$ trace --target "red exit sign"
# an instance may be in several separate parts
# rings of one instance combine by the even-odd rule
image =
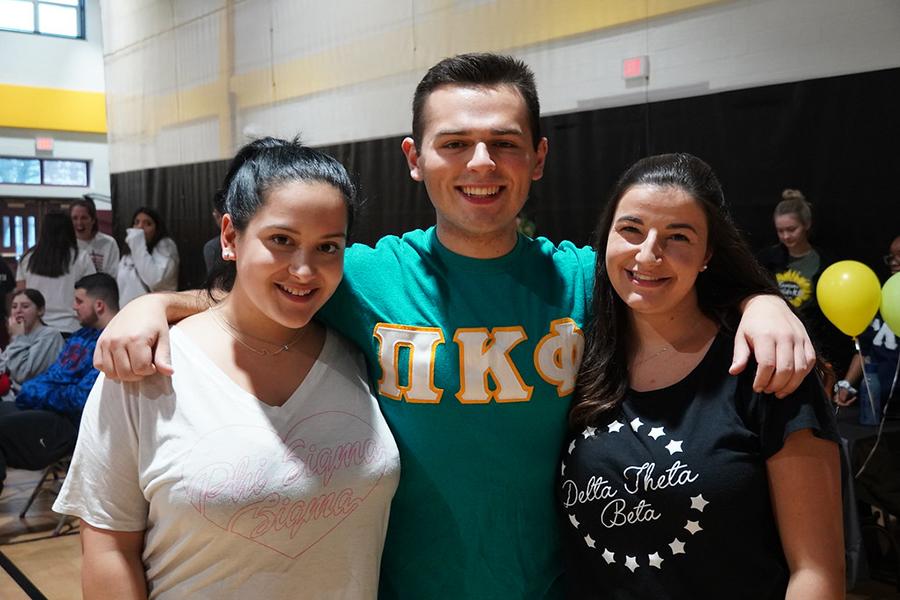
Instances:
[[[648,56],[644,55],[644,56],[633,57],[624,59],[622,65],[622,77],[627,80],[649,77],[649,63]]]

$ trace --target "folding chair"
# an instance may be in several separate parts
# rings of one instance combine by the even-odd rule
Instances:
[[[897,458],[900,454],[900,431],[884,431],[878,448],[863,472],[855,481],[856,498],[865,505],[861,522],[868,564],[872,578],[893,583],[900,589],[900,524],[896,521],[900,511],[900,475]],[[871,451],[875,441],[875,435],[857,440],[854,444],[851,460],[855,472],[859,470]]]
[[[73,455],[69,454],[44,469],[41,477],[26,504],[18,517],[25,518],[27,512],[34,502],[38,495],[42,492],[50,493],[55,496],[59,493],[70,463],[72,456]],[[63,531],[71,517],[68,515],[60,515],[57,524],[52,534],[53,537],[59,536]]]

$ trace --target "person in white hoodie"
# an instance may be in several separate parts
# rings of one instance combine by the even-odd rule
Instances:
[[[97,217],[95,203],[89,198],[85,197],[72,203],[69,209],[69,213],[75,232],[79,249],[89,255],[97,272],[103,272],[115,277],[117,273],[120,252],[116,240],[110,235],[100,232]]]
[[[120,302],[122,307],[135,298],[150,292],[176,290],[178,281],[179,254],[175,242],[167,235],[165,225],[157,211],[148,207],[140,207],[135,211],[132,221],[132,226],[126,230],[125,244],[119,264],[117,279],[120,293]]]

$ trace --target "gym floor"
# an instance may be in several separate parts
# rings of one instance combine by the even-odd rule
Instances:
[[[36,497],[25,518],[20,519],[19,515],[41,477],[41,472],[10,469],[0,501],[0,582],[0,597],[4,600],[25,600],[45,598],[52,600],[78,600],[82,598],[80,586],[80,542],[76,522],[68,521],[60,536],[52,536],[60,518],[50,509],[55,496],[52,483]],[[18,583],[10,573],[20,572],[21,577]],[[29,596],[29,581],[32,588]]]

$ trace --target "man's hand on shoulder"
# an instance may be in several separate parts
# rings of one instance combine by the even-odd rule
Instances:
[[[733,362],[729,372],[736,375],[745,369],[752,353],[758,365],[753,384],[754,391],[775,394],[779,399],[795,391],[815,365],[816,359],[815,350],[803,324],[780,296],[761,294],[748,298],[742,305],[743,315],[735,337]]]
[[[137,381],[145,377],[157,373],[170,376],[174,373],[171,364],[167,313],[173,294],[149,294],[133,300],[118,313],[106,327],[97,342],[93,358],[94,366],[109,378],[124,381]]]

